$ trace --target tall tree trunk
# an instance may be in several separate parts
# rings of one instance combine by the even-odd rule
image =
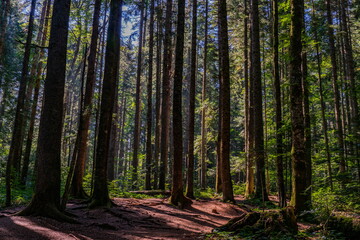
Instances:
[[[359,166],[358,145],[359,139],[360,137],[358,132],[360,126],[359,111],[356,88],[355,77],[355,64],[354,60],[352,47],[351,42],[351,38],[348,23],[347,16],[347,12],[346,10],[348,6],[348,0],[340,1],[340,28],[342,35],[344,46],[344,51],[345,63],[344,61],[345,69],[345,76],[350,85],[350,94],[351,116],[352,120],[353,130],[355,134],[355,141],[354,146],[355,144],[356,159]],[[339,172],[344,174],[345,170],[345,161],[340,162],[340,167]],[[359,181],[360,179],[360,169],[358,169],[359,175]]]
[[[63,111],[63,106],[65,79],[66,63],[67,45],[68,29],[70,9],[70,0],[55,0],[51,26],[47,65],[47,74],[44,89],[44,102],[40,122],[38,147],[37,152],[37,175],[34,195],[31,202],[19,215],[38,215],[45,216],[62,220],[71,220],[66,215],[60,212],[60,180],[61,170],[60,166],[61,158],[61,142]]]
[[[303,12],[304,0],[291,0],[291,18],[290,41],[290,99],[291,97],[290,105],[292,125],[292,190],[291,205],[294,206],[297,213],[308,209],[308,205],[309,197],[306,193],[306,168],[304,134],[304,118],[302,102],[303,97],[302,84],[302,68],[301,70],[302,63],[301,59],[302,45],[303,17]]]
[[[91,202],[89,207],[96,207],[105,206],[109,207],[111,203],[108,195],[107,176],[107,163],[111,128],[114,103],[119,75],[120,45],[121,27],[122,5],[122,0],[111,0],[110,5],[110,12],[106,50],[104,74],[101,101],[100,118],[98,130],[97,147],[95,161],[94,189]]]
[[[323,95],[324,95],[322,78],[322,74],[321,63],[320,54],[319,39],[317,29],[317,19],[315,16],[315,8],[314,1],[312,0],[312,8],[313,6],[312,15],[312,19],[314,31],[314,35],[316,43],[316,51],[317,65],[317,69],[319,85],[320,102],[321,106],[321,114],[323,129],[324,138],[325,146],[326,156],[328,167],[328,179],[331,189],[333,189],[332,173],[331,162],[331,157],[329,144],[328,131],[327,123],[325,114],[326,108]]]
[[[306,193],[309,198],[308,200],[308,204],[312,203],[311,202],[311,196],[312,174],[312,162],[311,155],[312,151],[311,128],[310,104],[309,94],[310,96],[309,87],[308,73],[307,60],[307,56],[306,41],[302,38],[303,45],[302,52],[301,57],[302,55],[302,64],[301,68],[302,72],[302,82],[303,100],[304,128],[305,126],[304,133],[305,152],[306,174]],[[302,11],[303,17],[303,34],[306,38],[305,14],[304,5]]]
[[[96,77],[95,69],[96,61],[96,56],[99,34],[99,22],[101,7],[101,0],[96,0],[94,7],[92,30],[91,40],[88,59],[88,64],[84,99],[83,104],[83,108],[80,116],[79,125],[77,136],[79,139],[79,147],[77,152],[77,156],[74,175],[72,180],[70,194],[75,197],[79,198],[83,198],[87,196],[83,188],[83,178],[85,171],[86,154],[87,150],[88,134],[92,109],[92,102],[93,96]]]
[[[159,162],[161,129],[161,72],[161,59],[162,37],[162,2],[163,1],[159,0],[157,7],[157,40],[156,73],[156,103],[155,110],[156,114],[155,133],[155,141],[154,162],[154,189],[158,189],[159,173]]]
[[[34,17],[36,5],[36,0],[32,0],[31,3],[29,22],[26,41],[25,46],[25,50],[22,65],[22,69],[19,89],[18,94],[16,110],[11,143],[6,170],[6,204],[8,207],[11,203],[11,182],[20,172],[20,167],[23,141],[24,137],[25,115],[24,108],[25,110],[25,105],[26,91],[28,82],[29,60],[30,62],[31,47],[34,25]]]
[[[148,74],[147,97],[147,125],[146,148],[146,170],[145,187],[146,191],[151,189],[151,177],[152,155],[152,101],[153,71],[154,41],[154,18],[155,4],[155,0],[151,0],[150,7],[150,28],[149,32],[150,36],[149,43],[149,70]]]
[[[234,197],[233,193],[231,176],[230,171],[230,68],[229,51],[228,36],[227,15],[226,0],[218,0],[218,26],[219,48],[219,52],[220,82],[220,95],[222,108],[221,117],[221,130],[220,151],[221,173],[222,184],[223,200],[228,201],[234,202]]]
[[[172,170],[173,175],[172,182],[172,188],[170,200],[171,203],[182,208],[186,200],[183,193],[183,177],[182,172],[183,168],[182,164],[183,158],[183,138],[182,115],[182,96],[183,74],[183,62],[184,64],[183,55],[184,51],[185,17],[185,0],[178,0],[177,32],[176,41],[175,73],[174,74],[173,97],[173,144],[174,150]]]
[[[279,24],[278,19],[279,21],[278,10],[278,0],[272,0],[273,12],[273,65],[274,87],[275,91],[276,113],[276,151],[277,155],[276,157],[277,179],[279,206],[284,208],[286,205],[286,195],[284,183],[283,166],[283,137],[282,128],[283,124],[282,119],[282,114],[281,91],[281,87],[279,69],[279,40],[278,36],[279,32]]]
[[[191,47],[191,52],[190,75],[190,86],[189,93],[190,91],[189,104],[188,139],[188,145],[187,162],[188,160],[187,169],[186,195],[186,196],[190,198],[194,198],[194,142],[195,120],[195,102],[196,80],[196,69],[197,39],[197,0],[192,0],[192,24]],[[204,184],[201,180],[201,187],[204,188]],[[201,176],[203,176],[203,172],[201,172]]]
[[[248,39],[248,22],[249,18],[248,7],[248,0],[244,0],[244,16],[245,14],[244,23],[244,56],[245,90],[245,140],[246,144],[245,148],[246,156],[246,180],[245,197],[250,197],[254,192],[254,181],[253,158],[253,153],[252,155],[253,147],[253,128],[251,123],[253,123],[252,106],[252,96],[251,92],[252,92],[249,81],[249,57],[248,46],[249,48]]]
[[[201,164],[201,168],[200,185],[202,189],[206,189],[206,170],[207,140],[207,127],[206,123],[207,101],[206,103],[207,95],[207,66],[208,44],[208,18],[209,6],[208,0],[205,0],[205,17],[204,50],[203,77],[202,82],[202,95],[201,100],[202,104],[201,113],[201,160],[200,158]]]
[[[326,0],[326,9],[327,27],[328,25],[327,33],[328,33],[330,53],[332,70],[332,85],[334,96],[334,107],[336,123],[336,131],[338,147],[339,157],[339,162],[340,170],[344,172],[345,160],[344,153],[345,149],[344,144],[343,130],[343,126],[341,114],[340,101],[340,94],[338,82],[338,67],[336,55],[335,41],[334,37],[333,22],[331,7],[331,0]]]
[[[43,70],[43,64],[44,66],[43,58],[45,53],[45,49],[41,49],[34,63],[35,67],[34,66],[35,71],[32,76],[35,81],[34,93],[33,98],[30,117],[29,127],[26,140],[26,146],[24,154],[23,164],[21,174],[21,184],[25,186],[28,173],[29,164],[32,145],[33,139],[35,120],[36,116],[36,112],[38,104],[39,93],[41,81],[41,74]],[[45,14],[44,14],[40,30],[39,29],[38,41],[43,47],[46,43],[48,34],[49,19],[51,7],[51,0],[44,0],[43,7],[45,10]]]
[[[137,188],[138,184],[138,166],[139,164],[138,155],[140,140],[140,136],[141,128],[140,130],[141,120],[141,108],[140,104],[141,84],[142,62],[142,57],[143,35],[144,12],[145,5],[145,2],[146,1],[142,0],[140,7],[140,15],[139,38],[139,42],[137,64],[136,90],[135,105],[135,119],[134,136],[133,151],[132,170],[132,174],[133,188]]]
[[[160,168],[159,185],[159,189],[165,190],[166,175],[167,169],[168,154],[169,134],[169,129],[170,121],[169,117],[170,113],[170,83],[172,55],[171,44],[171,32],[172,4],[172,0],[166,0],[166,10],[165,29],[164,50],[163,65],[162,96],[161,119],[161,150]]]
[[[263,117],[262,108],[262,89],[261,78],[260,45],[260,34],[258,0],[252,0],[251,13],[251,23],[252,27],[251,36],[251,55],[252,55],[250,68],[252,73],[252,77],[251,81],[253,81],[254,101],[254,157],[256,165],[255,190],[255,197],[265,201],[269,199],[268,198],[266,189],[265,168],[264,141]]]

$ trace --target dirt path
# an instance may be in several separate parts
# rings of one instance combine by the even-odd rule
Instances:
[[[181,210],[167,203],[166,199],[134,199],[116,198],[113,202],[119,206],[107,209],[88,210],[85,205],[77,203],[72,203],[68,204],[68,211],[76,216],[80,224],[73,224],[63,223],[50,219],[38,217],[25,217],[11,216],[11,214],[22,208],[10,209],[0,212],[0,239],[6,240],[27,239],[86,239],[104,239],[108,240],[115,239],[203,239],[205,234],[210,232],[214,228],[226,223],[230,219],[241,214],[244,210],[234,205],[225,203],[215,200],[205,200],[193,201],[191,207]]]

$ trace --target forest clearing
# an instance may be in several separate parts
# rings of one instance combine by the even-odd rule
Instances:
[[[0,239],[280,239],[330,239],[343,240],[360,239],[360,119],[359,107],[360,77],[360,0],[0,0]]]

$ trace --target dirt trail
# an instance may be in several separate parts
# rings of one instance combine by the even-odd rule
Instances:
[[[67,207],[69,212],[77,216],[76,220],[81,224],[75,224],[63,223],[50,219],[39,217],[25,217],[11,216],[11,214],[22,208],[13,208],[0,212],[0,239],[6,240],[27,239],[82,239],[86,240],[91,239],[104,239],[108,240],[115,239],[201,239],[214,228],[226,223],[230,219],[246,211],[235,205],[221,202],[217,200],[203,200],[193,201],[192,206],[181,210],[167,203],[167,199],[139,199],[117,198],[113,200],[117,206],[110,209],[104,209],[88,210],[85,205],[74,202],[69,203]]]

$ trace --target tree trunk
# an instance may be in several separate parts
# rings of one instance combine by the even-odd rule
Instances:
[[[108,195],[107,176],[107,165],[109,146],[110,136],[115,95],[116,95],[117,83],[119,75],[120,45],[121,27],[122,5],[122,0],[111,0],[110,5],[110,12],[106,50],[104,75],[103,82],[100,113],[100,118],[98,130],[97,147],[96,151],[95,164],[94,189],[90,206],[92,208],[105,206],[109,207],[111,203]]]
[[[31,46],[33,34],[34,24],[34,17],[36,6],[36,0],[31,0],[31,6],[28,29],[27,30],[27,36],[25,46],[25,50],[22,65],[22,69],[19,89],[18,94],[16,110],[13,129],[12,136],[11,144],[9,152],[8,161],[6,168],[6,204],[8,207],[11,203],[11,182],[14,178],[19,177],[20,171],[20,167],[23,141],[24,137],[24,128],[26,120],[25,117],[25,104],[26,92],[28,81],[28,75],[29,65],[31,50]]]
[[[188,146],[187,161],[188,161],[186,189],[186,196],[193,199],[194,197],[194,142],[195,120],[195,102],[196,80],[196,69],[197,39],[197,0],[192,0],[192,24],[191,47],[191,52],[190,75],[190,86],[189,93],[190,91],[189,101],[189,105],[188,138]],[[204,189],[205,182],[201,181],[201,188]],[[201,179],[203,180],[203,173],[201,170]]]
[[[248,0],[244,0],[244,16],[245,14],[244,23],[244,61],[245,83],[245,129],[246,127],[245,134],[245,138],[246,144],[245,148],[246,156],[246,180],[245,197],[248,198],[254,193],[254,180],[253,157],[253,110],[252,106],[253,104],[252,95],[253,97],[252,90],[252,83],[253,82],[249,83],[249,72],[248,39],[248,21],[249,17],[248,8]]]
[[[150,36],[149,45],[149,70],[148,74],[147,97],[147,125],[146,148],[146,168],[145,187],[146,191],[151,189],[151,177],[152,155],[152,100],[153,71],[154,41],[154,18],[155,4],[155,0],[151,0],[150,11],[150,28],[149,32]]]
[[[158,2],[157,11],[157,51],[156,62],[157,60],[156,67],[156,104],[155,109],[156,115],[155,138],[154,164],[154,189],[158,189],[159,173],[159,161],[161,129],[161,73],[161,59],[162,37],[162,2],[161,0]]]
[[[221,116],[220,120],[221,122],[221,126],[220,151],[221,173],[223,200],[228,201],[234,202],[234,200],[230,170],[230,68],[229,51],[228,36],[227,15],[226,0],[218,0],[218,28],[219,46],[220,88],[220,96],[222,108]]]
[[[141,128],[140,130],[141,120],[140,98],[141,90],[141,82],[142,62],[143,30],[144,14],[145,2],[146,1],[142,0],[140,7],[140,15],[139,38],[139,42],[138,40],[139,45],[138,49],[137,68],[136,88],[135,107],[135,117],[134,138],[133,149],[132,172],[132,180],[134,189],[138,187],[138,166],[139,164],[138,159],[138,155],[140,140],[140,136]]]
[[[35,79],[33,100],[32,102],[30,118],[29,127],[26,140],[26,147],[25,149],[23,163],[20,180],[22,185],[26,184],[30,159],[31,150],[32,146],[36,113],[37,108],[38,104],[39,93],[41,82],[41,74],[43,70],[44,63],[42,59],[43,59],[45,52],[42,48],[35,59],[34,66],[35,71],[32,76]],[[40,42],[41,46],[45,46],[47,39],[48,34],[49,18],[51,7],[51,0],[44,0],[43,7],[45,10],[44,16],[42,16],[38,38],[38,42]]]
[[[308,209],[308,203],[309,199],[306,193],[306,167],[307,167],[305,159],[304,126],[304,118],[302,102],[303,101],[302,80],[302,62],[301,58],[302,46],[303,16],[302,10],[303,12],[304,0],[291,0],[291,18],[290,41],[290,99],[291,97],[290,105],[292,125],[292,192],[291,203],[295,208],[296,213],[303,211]]]
[[[332,175],[331,160],[330,149],[329,145],[328,130],[326,118],[325,114],[326,108],[323,95],[324,95],[322,77],[321,61],[320,56],[319,40],[317,30],[317,21],[318,21],[315,17],[315,8],[314,1],[312,0],[312,8],[313,6],[312,15],[312,20],[313,24],[315,41],[317,42],[316,47],[317,69],[319,85],[320,102],[321,106],[321,114],[323,129],[324,138],[325,146],[326,156],[328,167],[328,179],[331,189],[333,189]]]
[[[264,143],[263,115],[262,110],[262,94],[261,73],[260,50],[260,32],[259,19],[258,0],[252,0],[251,12],[251,21],[252,27],[251,36],[251,55],[252,55],[250,68],[252,72],[252,76],[254,97],[253,96],[254,102],[254,157],[256,165],[255,190],[255,197],[265,201],[269,199],[268,198],[266,189],[265,168]]]
[[[339,155],[339,165],[342,172],[344,170],[345,160],[344,153],[345,149],[344,144],[343,130],[343,126],[340,107],[340,93],[338,83],[338,66],[336,56],[336,52],[334,36],[333,23],[331,8],[331,0],[326,0],[326,7],[327,27],[328,25],[327,33],[328,33],[330,53],[332,70],[332,85],[334,96],[334,107],[336,123],[336,131],[338,147]]]
[[[277,155],[276,157],[277,179],[278,190],[279,206],[284,208],[286,205],[286,195],[284,183],[283,166],[283,134],[281,129],[283,125],[282,118],[281,88],[279,69],[279,40],[278,36],[279,32],[278,11],[278,0],[272,0],[273,10],[273,67],[274,87],[275,91],[276,113],[276,151]]]
[[[49,43],[47,66],[47,74],[44,89],[44,102],[40,122],[38,147],[37,152],[37,175],[34,195],[31,202],[19,215],[38,215],[45,216],[61,220],[71,220],[66,215],[60,212],[60,180],[61,170],[60,166],[61,158],[61,142],[63,111],[63,106],[65,79],[66,64],[67,42],[70,7],[70,0],[55,0],[51,26],[51,31]]]
[[[73,196],[77,198],[83,198],[87,196],[83,188],[83,178],[85,171],[86,154],[87,150],[88,134],[92,109],[92,100],[94,91],[94,87],[96,78],[95,68],[96,62],[96,54],[99,35],[99,22],[101,7],[101,0],[96,0],[94,7],[91,41],[88,59],[88,64],[84,99],[83,104],[83,108],[80,116],[78,132],[77,136],[79,139],[79,146],[78,150],[74,175],[72,181],[70,193]]]
[[[174,74],[173,97],[173,127],[173,145],[174,149],[172,175],[173,175],[172,182],[172,188],[170,200],[171,203],[182,208],[186,202],[187,199],[184,197],[183,190],[183,179],[182,172],[183,168],[182,164],[183,160],[183,138],[182,115],[182,96],[183,74],[183,62],[184,64],[183,56],[184,52],[185,16],[185,0],[178,0],[177,34],[176,41],[175,73]]]
[[[169,127],[170,123],[169,119],[170,111],[170,83],[172,55],[171,44],[171,32],[172,4],[172,0],[166,0],[166,8],[165,31],[164,47],[163,68],[162,93],[161,121],[161,150],[160,168],[159,185],[159,189],[165,190],[166,174],[167,170],[169,134]]]
[[[346,9],[348,4],[348,0],[344,1],[340,1],[340,32],[341,30],[344,46],[344,51],[345,63],[344,61],[345,69],[345,75],[346,79],[350,85],[350,94],[351,116],[352,120],[353,130],[355,134],[355,152],[358,153],[359,132],[358,134],[359,128],[359,109],[358,105],[356,88],[355,77],[355,65],[354,61],[349,29],[347,17],[347,13]],[[340,162],[340,166],[339,173],[345,173],[345,160]],[[357,161],[359,161],[358,156],[356,156]],[[360,178],[360,168],[359,170],[359,180]]]

